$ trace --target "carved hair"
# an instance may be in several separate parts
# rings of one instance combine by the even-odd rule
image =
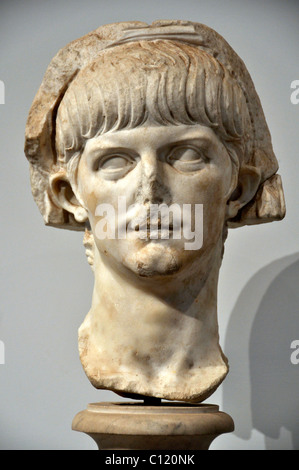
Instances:
[[[245,96],[237,82],[227,69],[208,53],[193,46],[166,40],[134,42],[122,45],[103,51],[98,58],[79,73],[64,95],[58,110],[56,124],[56,146],[59,162],[64,165],[76,154],[81,153],[87,140],[112,130],[131,129],[141,126],[147,122],[159,125],[188,125],[201,124],[212,128],[225,145],[231,144],[237,154],[239,163],[249,162],[252,151],[253,130]]]

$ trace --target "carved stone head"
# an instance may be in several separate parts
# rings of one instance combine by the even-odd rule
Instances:
[[[153,396],[173,400],[202,401],[218,387],[228,372],[228,365],[218,341],[217,306],[217,282],[228,228],[280,220],[285,214],[283,192],[269,132],[258,96],[245,65],[221,36],[206,26],[196,23],[177,21],[159,21],[150,25],[137,22],[107,25],[68,45],[52,60],[30,111],[26,131],[25,153],[30,163],[33,194],[47,225],[85,231],[84,241],[89,261],[95,274],[95,285],[91,308],[79,331],[79,351],[85,372],[95,387],[109,389],[126,396]]]

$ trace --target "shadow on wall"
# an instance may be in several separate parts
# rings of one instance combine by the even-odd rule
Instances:
[[[223,409],[231,415],[235,422],[235,434],[242,439],[249,439],[254,429],[264,434],[266,449],[282,449],[292,446],[294,450],[299,450],[299,366],[291,363],[291,343],[295,340],[299,340],[299,252],[273,262],[256,273],[241,292],[230,318],[225,339],[224,351],[230,362],[230,373],[223,385]],[[281,432],[285,428],[293,442],[286,441]]]

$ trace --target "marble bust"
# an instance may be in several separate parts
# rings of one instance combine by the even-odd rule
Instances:
[[[228,363],[219,343],[217,315],[217,284],[228,229],[278,220],[284,218],[285,208],[282,186],[266,120],[251,78],[243,62],[221,36],[205,25],[183,21],[157,21],[151,25],[139,22],[118,23],[103,26],[64,47],[51,62],[30,111],[26,129],[25,153],[30,163],[32,192],[45,223],[58,228],[85,231],[84,242],[95,280],[91,308],[79,330],[79,352],[84,371],[92,384],[99,389],[109,389],[121,395],[139,398],[146,396],[200,403],[213,393],[228,374]],[[174,211],[168,212],[168,230],[164,236],[159,209],[174,206],[181,209],[190,208],[189,231],[183,231],[182,217],[178,226]],[[196,235],[200,231],[198,244],[188,249],[187,233]],[[152,207],[158,207],[155,231],[149,221]],[[109,207],[116,217],[111,228],[107,216]],[[136,220],[143,221],[143,230]]]

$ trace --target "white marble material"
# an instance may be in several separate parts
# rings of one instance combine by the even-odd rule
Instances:
[[[79,331],[79,348],[82,365],[91,383],[97,388],[108,389],[124,395],[152,396],[172,400],[200,402],[213,393],[228,373],[228,362],[219,345],[217,314],[217,284],[228,228],[279,220],[284,217],[285,209],[282,186],[269,132],[259,100],[245,65],[220,35],[204,25],[181,21],[168,21],[151,24],[133,22],[104,26],[67,46],[52,61],[30,111],[26,131],[25,151],[30,163],[33,194],[47,225],[86,231],[84,242],[95,279],[91,308]],[[195,208],[202,206],[202,244],[195,249],[186,249],[186,234],[181,226],[178,237],[163,238],[161,227],[156,238],[142,238],[136,229],[121,238],[117,236],[100,239],[98,230],[104,219],[98,211],[102,204],[108,204],[118,216],[120,212],[119,200],[139,211],[161,204],[192,208],[191,230],[198,229]],[[128,210],[126,224],[132,220],[132,213]],[[147,221],[145,230],[151,234]]]

